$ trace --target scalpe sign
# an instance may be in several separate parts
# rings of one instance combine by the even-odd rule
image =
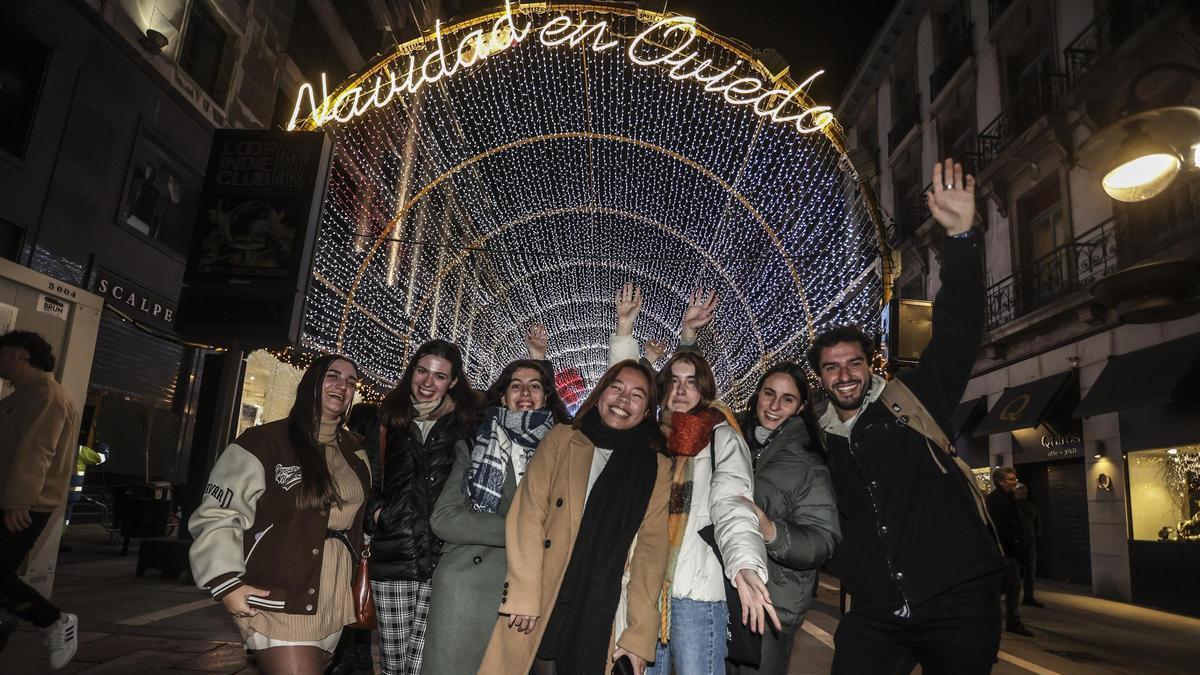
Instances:
[[[304,83],[299,89],[288,129],[320,127],[332,121],[345,123],[373,109],[386,107],[395,97],[416,93],[425,87],[522,43],[536,31],[538,40],[547,47],[588,45],[589,50],[600,53],[621,46],[605,20],[590,22],[582,11],[577,19],[561,13],[535,28],[533,18],[519,25],[510,0],[506,0],[504,13],[495,20],[489,30],[477,29],[468,32],[453,49],[445,45],[440,21],[436,23],[432,39],[436,47],[418,62],[418,53],[409,54],[403,73],[385,67],[374,77],[372,86],[352,85],[331,98],[324,73],[321,77],[321,100],[318,104],[314,84]],[[672,16],[659,19],[630,40],[625,53],[630,62],[647,67],[669,67],[670,78],[701,83],[706,92],[719,93],[730,105],[749,106],[756,114],[772,123],[793,125],[800,134],[821,132],[835,120],[829,106],[807,105],[805,91],[824,71],[815,72],[797,86],[789,88],[774,87],[755,75],[741,59],[728,68],[720,68],[691,48],[697,36],[696,21],[693,17]]]

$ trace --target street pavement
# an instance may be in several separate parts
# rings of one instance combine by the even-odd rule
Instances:
[[[140,580],[134,575],[138,547],[132,545],[127,557],[120,557],[120,543],[110,543],[97,526],[81,526],[69,536],[70,551],[61,555],[54,595],[55,603],[80,617],[81,645],[76,659],[59,673],[154,675],[160,673],[257,673],[252,661],[246,656],[231,621],[220,606],[185,580],[163,580],[153,570]],[[1200,620],[1090,597],[1086,588],[1046,582],[1038,592],[1047,609],[1022,608],[1025,621],[1036,635],[1030,639],[1005,634],[995,674],[1195,673],[1200,662]],[[790,675],[827,674],[832,660],[832,637],[839,617],[837,579],[823,577],[816,603],[795,645]],[[0,673],[49,673],[42,633],[22,625],[0,657]]]

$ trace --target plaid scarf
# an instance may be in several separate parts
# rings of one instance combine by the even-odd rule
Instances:
[[[492,407],[486,411],[484,420],[476,431],[471,455],[472,466],[464,478],[466,491],[472,510],[480,512],[497,513],[501,502],[504,479],[509,460],[508,445],[502,442],[500,429],[516,449],[523,452],[526,465],[542,439],[555,423],[551,411],[544,409],[529,411],[513,411],[500,407]]]

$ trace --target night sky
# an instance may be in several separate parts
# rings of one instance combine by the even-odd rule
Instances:
[[[774,48],[789,62],[793,79],[799,82],[818,69],[826,71],[809,90],[815,101],[835,108],[845,87],[875,34],[882,25],[894,4],[894,0],[846,0],[839,2],[804,0],[668,0],[654,0],[643,5],[660,11],[664,5],[668,11],[696,17],[702,24],[721,35],[739,40],[753,49]],[[502,4],[504,0],[447,0],[447,6],[451,12],[467,16],[479,11]]]
[[[791,66],[791,75],[798,83],[820,68],[826,71],[809,90],[817,103],[835,107],[874,35],[882,25],[894,4],[894,0],[851,0],[839,2],[804,0],[754,0],[732,1],[708,0],[672,0],[667,3],[667,10],[695,17],[703,24],[719,34],[742,41],[755,49],[775,48]]]

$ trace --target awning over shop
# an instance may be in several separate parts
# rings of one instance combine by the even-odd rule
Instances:
[[[1085,417],[1121,410],[1173,402],[1194,380],[1200,361],[1200,333],[1135,351],[1110,357],[1099,377],[1074,413],[1076,417]]]
[[[972,433],[976,435],[994,434],[1038,426],[1051,411],[1068,386],[1073,381],[1074,371],[1069,371],[1021,385],[1005,389],[1000,398]]]
[[[950,441],[954,442],[964,434],[970,434],[982,419],[986,412],[986,400],[984,396],[959,403],[951,418]]]

